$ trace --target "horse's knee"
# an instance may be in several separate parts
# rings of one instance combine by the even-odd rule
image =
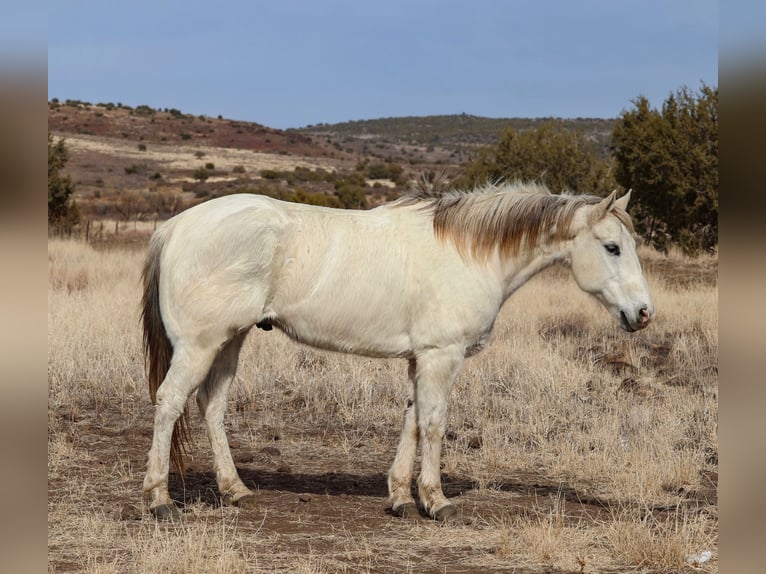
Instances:
[[[172,424],[183,414],[187,397],[181,398],[174,394],[169,393],[161,395],[158,390],[155,411],[155,422],[161,424]]]
[[[181,390],[176,388],[174,381],[169,377],[166,378],[157,390],[156,395],[156,405],[165,409],[172,409],[176,404],[185,402],[186,397],[182,396]]]
[[[421,443],[427,448],[435,444],[440,444],[446,431],[446,409],[436,409],[422,417],[418,422],[418,427]]]

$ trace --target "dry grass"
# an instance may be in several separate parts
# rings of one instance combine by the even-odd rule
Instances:
[[[89,136],[66,134],[66,145],[75,154],[89,153],[115,157],[141,163],[157,163],[167,170],[193,170],[203,163],[212,162],[217,168],[228,171],[238,166],[243,166],[250,172],[257,173],[262,169],[291,170],[297,166],[311,168],[327,166],[328,161],[321,159],[261,152],[241,149],[204,146],[204,161],[195,155],[200,151],[200,146],[183,145],[153,142],[148,145],[148,151],[138,151],[135,141]]]
[[[619,330],[605,311],[578,290],[565,272],[554,269],[533,280],[510,299],[497,322],[493,345],[468,363],[453,392],[444,459],[445,489],[462,510],[466,524],[442,526],[426,520],[405,521],[385,515],[385,473],[394,455],[407,388],[405,362],[376,360],[326,353],[297,346],[278,333],[253,332],[245,345],[227,419],[234,455],[245,481],[260,486],[261,508],[252,515],[220,505],[214,485],[207,442],[195,412],[191,474],[170,486],[186,506],[181,524],[155,524],[142,504],[139,487],[151,435],[151,410],[145,385],[138,318],[140,250],[95,250],[80,242],[50,239],[48,304],[49,476],[48,559],[49,572],[409,572],[473,572],[717,571],[717,404],[718,316],[714,258],[692,261],[643,252],[658,315],[650,329],[632,336]],[[693,565],[686,558],[708,549],[715,553],[712,561]]]

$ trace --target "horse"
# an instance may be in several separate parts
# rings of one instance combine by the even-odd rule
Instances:
[[[255,493],[242,482],[233,462],[223,422],[229,388],[234,378],[243,341],[254,326],[267,331],[277,327],[295,341],[322,349],[379,357],[406,359],[413,393],[407,404],[400,440],[388,476],[389,512],[403,518],[421,513],[410,489],[418,444],[422,455],[416,490],[423,513],[435,520],[451,520],[458,512],[441,490],[440,459],[450,391],[466,359],[486,346],[502,304],[532,276],[555,263],[567,265],[580,289],[600,300],[622,329],[631,332],[647,327],[655,313],[636,252],[633,226],[626,210],[631,191],[617,199],[617,189],[606,198],[570,193],[553,194],[540,183],[509,182],[437,194],[414,194],[363,212],[283,202],[266,196],[236,194],[213,199],[185,210],[158,227],[150,240],[143,270],[142,324],[150,396],[155,406],[153,435],[143,487],[151,512],[159,519],[177,520],[181,515],[168,493],[169,463],[183,473],[183,445],[188,438],[187,403],[193,393],[207,429],[219,491],[225,503],[249,509],[256,505]]]

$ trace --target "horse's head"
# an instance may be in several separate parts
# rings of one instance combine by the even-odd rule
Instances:
[[[618,321],[623,329],[630,332],[645,328],[654,317],[654,309],[636,252],[634,239],[626,224],[630,225],[625,214],[630,192],[616,200],[616,191],[599,203],[582,207],[574,218],[573,224],[574,238],[571,243],[570,263],[573,275],[580,288],[596,297]]]

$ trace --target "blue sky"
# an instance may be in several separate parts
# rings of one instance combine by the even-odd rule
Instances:
[[[48,97],[177,108],[185,112],[252,121],[278,128],[394,116],[465,113],[494,117],[616,117],[638,95],[646,95],[656,106],[680,86],[718,85],[718,2],[710,0],[386,0],[260,0],[220,2],[167,1],[114,3],[92,0],[56,1],[48,4]]]

